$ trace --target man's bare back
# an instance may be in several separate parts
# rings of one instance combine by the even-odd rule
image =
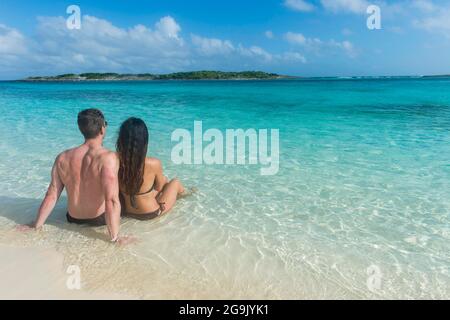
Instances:
[[[101,111],[97,109],[88,109],[78,113],[78,126],[86,141],[80,146],[63,152],[56,159],[51,172],[51,181],[46,194],[39,209],[35,222],[30,226],[19,226],[18,229],[24,231],[31,229],[40,229],[45,223],[55,206],[64,188],[66,188],[68,199],[68,221],[83,224],[102,216],[102,224],[106,224],[112,241],[124,244],[134,240],[128,237],[119,237],[120,220],[121,208],[119,198],[118,173],[119,167],[119,160],[115,153],[107,150],[102,146],[106,131],[107,123]]]
[[[93,219],[105,213],[105,196],[101,176],[104,164],[113,161],[117,162],[114,170],[118,171],[118,162],[116,154],[102,147],[91,146],[84,144],[78,147],[65,151],[58,156],[56,163],[58,175],[66,189],[68,200],[68,212],[71,217],[79,219]]]

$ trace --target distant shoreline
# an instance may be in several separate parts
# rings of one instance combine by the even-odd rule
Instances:
[[[16,81],[33,82],[84,82],[88,81],[92,82],[103,81],[150,81],[173,80],[234,80],[238,81],[253,80],[291,79],[295,77],[257,71],[230,72],[212,71],[196,71],[192,72],[182,72],[166,74],[129,74],[107,73],[93,73],[71,74],[65,74],[53,76],[34,76]]]
[[[153,82],[172,81],[176,82],[177,81],[193,81],[191,82],[200,81],[237,81],[235,82],[244,81],[259,81],[278,80],[301,79],[305,79],[307,78],[293,77],[282,77],[278,78],[270,78],[266,79],[254,78],[245,78],[237,79],[239,78],[221,79],[206,79],[208,78],[202,79],[90,79],[72,80],[50,79],[52,80],[46,79],[36,79],[32,80],[28,79],[10,80],[3,80],[3,81],[26,82],[59,82],[82,83],[80,82],[86,83],[93,82],[91,83],[100,82]]]
[[[273,73],[268,73],[256,71],[238,72],[202,71],[194,72],[182,72],[176,73],[155,75],[151,74],[131,74],[99,73],[67,74],[52,76],[39,76],[13,80],[1,80],[1,82],[7,81],[20,82],[66,82],[70,83],[83,82],[139,82],[162,81],[252,81],[275,80],[302,80],[306,81],[323,80],[389,80],[416,79],[439,79],[450,78],[450,74],[434,75],[387,76],[337,76],[315,77],[308,77],[281,75]]]

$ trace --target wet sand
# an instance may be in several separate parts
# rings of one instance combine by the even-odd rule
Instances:
[[[67,281],[74,273],[69,274],[64,267],[63,260],[63,256],[55,250],[35,248],[28,248],[0,245],[0,299],[25,299],[29,300],[42,299],[60,300],[79,299],[128,299],[133,298],[128,296],[98,291],[88,291],[83,289],[82,282],[80,290],[68,288]]]

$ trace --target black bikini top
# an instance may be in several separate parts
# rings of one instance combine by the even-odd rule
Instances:
[[[153,191],[154,190],[155,182],[154,180],[154,182],[150,189],[146,192],[136,194],[135,196],[138,196],[145,195]]]
[[[136,196],[140,196],[148,194],[154,190],[155,182],[156,184],[156,178],[153,184],[149,190],[147,192],[139,193],[133,196],[129,195],[131,205],[133,208],[138,209],[138,207],[136,205],[135,198]]]

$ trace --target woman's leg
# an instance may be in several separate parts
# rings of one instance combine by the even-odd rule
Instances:
[[[158,194],[157,201],[164,204],[164,211],[161,213],[164,214],[170,211],[173,207],[176,202],[177,198],[178,195],[184,192],[184,188],[180,181],[177,179],[172,179],[171,181],[164,185],[163,190]]]

